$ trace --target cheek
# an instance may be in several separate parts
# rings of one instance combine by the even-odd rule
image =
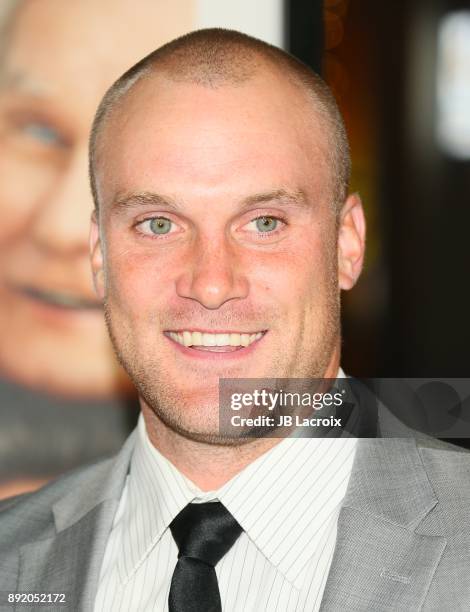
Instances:
[[[165,265],[153,255],[136,254],[135,250],[108,250],[105,272],[106,298],[128,316],[134,319],[147,313],[155,311],[158,304],[168,296],[168,288],[174,286],[170,267]]]
[[[289,304],[293,308],[300,307],[313,295],[318,294],[318,288],[324,286],[331,275],[331,261],[335,260],[334,256],[329,256],[329,250],[325,248],[323,241],[311,236],[309,240],[301,242],[291,243],[271,254],[267,253],[260,254],[254,261],[253,257],[247,264],[251,270],[251,275],[257,286],[273,299],[285,304]]]

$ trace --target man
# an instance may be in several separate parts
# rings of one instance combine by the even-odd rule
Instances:
[[[190,16],[185,0],[172,2],[170,7],[154,0],[142,0],[136,12],[133,0],[16,0],[0,25],[0,210],[2,214],[0,240],[0,496],[33,487],[64,470],[118,449],[127,435],[130,415],[126,405],[133,397],[132,386],[115,359],[103,320],[102,306],[93,293],[88,252],[89,219],[92,206],[87,169],[89,131],[97,105],[109,86],[125,69],[157,46],[189,28]],[[62,443],[51,445],[47,438],[52,434]]]
[[[470,588],[465,579],[469,560],[467,502],[469,461],[466,454],[428,443],[419,449],[413,440],[359,440],[354,436],[339,438],[238,438],[219,429],[219,379],[340,378],[340,290],[351,289],[360,274],[364,249],[364,217],[358,195],[348,195],[349,157],[343,124],[325,84],[305,67],[277,49],[236,32],[204,29],[171,42],[137,64],[109,90],[97,111],[91,140],[90,169],[96,207],[91,230],[91,257],[97,295],[104,301],[108,327],[118,356],[138,389],[142,410],[139,426],[117,458],[68,476],[28,498],[7,501],[0,517],[1,591],[63,593],[72,609],[99,610],[417,610],[468,609]]]

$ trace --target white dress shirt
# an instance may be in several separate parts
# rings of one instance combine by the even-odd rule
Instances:
[[[223,612],[301,612],[313,612],[319,608],[335,545],[338,512],[346,491],[356,447],[357,438],[285,438],[216,491],[202,492],[167,460],[150,442],[141,415],[131,466],[106,547],[95,604],[95,612],[146,611],[164,612],[168,610],[168,595],[178,552],[169,527],[172,520],[188,503],[220,500],[243,528],[242,534],[216,567]]]

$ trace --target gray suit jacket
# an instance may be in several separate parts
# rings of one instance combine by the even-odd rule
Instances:
[[[470,607],[470,455],[465,451],[434,441],[416,443],[413,439],[365,439],[360,441],[346,497],[339,517],[336,547],[322,602],[322,612],[468,611]],[[6,592],[66,593],[69,611],[92,610],[104,549],[128,470],[136,433],[130,437],[117,457],[74,472],[32,494],[4,501],[0,506],[0,591],[4,600]],[[57,606],[40,606],[40,610],[59,610]],[[0,610],[12,610],[0,605]]]

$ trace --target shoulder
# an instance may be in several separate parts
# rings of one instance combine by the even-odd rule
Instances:
[[[454,491],[461,500],[463,496],[470,501],[470,451],[466,449],[447,442],[431,438],[424,440],[419,440],[417,443],[419,452],[426,470],[431,481],[436,484],[443,493],[449,495]]]
[[[450,442],[427,436],[421,436],[416,438],[416,444],[419,452],[422,457],[427,459],[432,458],[439,461],[444,464],[454,464],[455,462],[470,466],[470,450],[461,446],[456,445]]]
[[[435,480],[446,479],[451,476],[453,480],[459,480],[461,485],[470,484],[470,450],[443,440],[422,434],[410,439],[418,452],[419,459],[426,471],[428,477],[431,481]],[[404,446],[399,448],[402,452],[407,446]]]
[[[85,496],[91,484],[99,482],[108,473],[114,458],[108,458],[69,472],[34,492],[20,495],[0,501],[0,550],[4,551],[10,547],[17,547],[23,542],[38,539],[44,539],[55,533],[55,524],[53,510],[54,506],[62,501],[73,491],[82,491]]]

